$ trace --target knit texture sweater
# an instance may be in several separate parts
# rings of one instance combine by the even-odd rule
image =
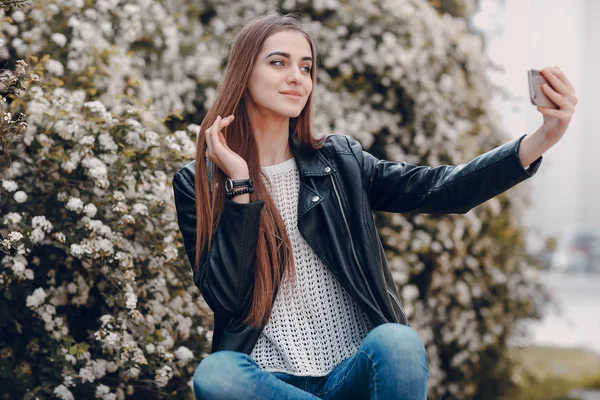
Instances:
[[[318,257],[301,235],[297,227],[297,207],[299,187],[299,175],[294,157],[282,163],[261,167],[270,180],[261,179],[266,184],[284,222],[287,234],[291,242],[295,267],[295,287],[291,286],[288,274],[284,275],[281,285],[274,302],[271,316],[250,355],[262,369],[271,372],[282,372],[299,376],[325,376],[338,364],[355,353],[366,335],[373,327],[367,316]]]

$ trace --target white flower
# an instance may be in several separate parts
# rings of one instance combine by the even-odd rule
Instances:
[[[83,206],[83,211],[85,214],[86,215],[91,218],[95,218],[94,217],[98,211],[98,210],[95,205],[91,204],[93,203],[87,203],[84,208]]]
[[[97,100],[83,103],[84,107],[89,109],[92,113],[96,113],[103,114],[107,112],[106,106],[101,102]]]
[[[63,373],[63,384],[67,387],[72,387],[76,386],[75,382],[74,381],[74,376]]]
[[[95,375],[92,372],[92,371],[85,367],[82,367],[79,372],[78,376],[82,379],[82,383],[86,383],[84,382],[88,381],[91,383],[95,381],[96,379]]]
[[[61,202],[65,202],[63,201],[67,200],[68,195],[67,193],[63,191],[59,191],[57,194],[57,200]]]
[[[95,141],[95,137],[92,135],[86,135],[79,139],[79,144],[82,145],[94,145]]]
[[[41,133],[36,136],[37,141],[43,146],[41,147],[46,147],[53,142],[51,140],[46,134]]]
[[[147,343],[145,347],[147,352],[150,354],[153,354],[155,351],[155,345],[151,343]]]
[[[148,365],[147,360],[144,355],[142,350],[138,348],[137,348],[134,353],[133,358],[132,356],[132,361],[137,364]]]
[[[28,235],[32,243],[38,243],[45,239],[45,234],[41,228],[37,228],[33,230]]]
[[[98,136],[98,141],[102,149],[110,151],[116,151],[118,150],[118,146],[114,141],[111,135],[107,133],[103,133]]]
[[[412,302],[418,298],[419,294],[418,288],[414,285],[404,285],[402,289],[402,298],[407,302]]]
[[[146,205],[139,203],[137,203],[133,205],[132,209],[132,213],[134,214],[138,214],[147,216],[148,214],[148,209]]]
[[[76,357],[71,354],[66,354],[65,356],[65,360],[73,365],[75,365],[77,361]]]
[[[23,236],[21,232],[13,231],[9,233],[8,238],[11,242],[15,242],[22,239],[23,237]]]
[[[25,14],[20,10],[15,10],[15,11],[11,13],[11,17],[14,21],[15,22],[20,24],[20,23],[24,22],[25,18]]]
[[[26,300],[26,306],[32,308],[36,308],[42,304],[43,304],[47,296],[43,288],[39,287],[40,288],[35,289],[32,295],[29,295]]]
[[[113,194],[113,199],[120,202],[125,200],[125,196],[124,196],[123,192],[119,191],[114,191]]]
[[[18,189],[18,184],[13,180],[3,180],[2,183],[2,187],[9,192],[12,192]]]
[[[54,389],[53,394],[57,397],[63,400],[74,400],[74,397],[72,393],[62,384],[61,384]]]
[[[192,352],[186,347],[185,346],[181,346],[175,351],[175,355],[184,365],[188,363],[194,356]]]
[[[96,379],[100,379],[104,377],[106,374],[107,361],[103,359],[99,359],[95,360],[90,361],[87,366],[89,368]]]
[[[166,257],[166,261],[171,261],[176,260],[178,256],[178,252],[176,247],[174,246],[167,246],[163,251],[163,253]]]
[[[141,371],[140,369],[135,367],[131,367],[128,371],[128,374],[134,379],[138,377]]]
[[[126,301],[126,307],[131,310],[131,309],[135,309],[137,304],[137,297],[134,293],[128,292],[129,293],[125,293]]]
[[[109,314],[106,314],[102,316],[101,315],[100,320],[103,326],[104,326],[113,322],[114,321],[114,317],[113,316]]]
[[[23,191],[22,190],[17,192],[14,195],[14,199],[19,203],[24,203],[27,199],[27,194]]]
[[[88,175],[93,179],[101,182],[103,186],[106,184],[105,181],[107,179],[107,175],[108,171],[106,165],[99,159],[95,157],[89,157],[91,158],[86,158],[81,161],[81,163],[88,171]]]
[[[123,215],[123,216],[121,219],[122,222],[126,224],[131,224],[135,223],[135,217],[129,214],[125,214],[127,215]]]
[[[110,332],[104,339],[104,343],[108,346],[110,347],[114,347],[119,341],[119,339],[118,335],[114,332]]]
[[[469,286],[465,282],[461,280],[456,283],[456,285],[457,299],[459,303],[465,306],[469,305],[471,302],[471,298],[469,290]]]
[[[40,228],[44,231],[48,233],[53,229],[53,225],[47,220],[45,216],[36,216],[32,218],[32,227],[35,228]]]
[[[51,40],[55,42],[59,47],[64,47],[65,43],[66,45],[67,40],[66,36],[64,34],[57,32],[55,33],[54,33],[50,36]]]
[[[23,274],[26,268],[26,266],[23,262],[19,260],[15,260],[13,263],[12,269],[15,275],[20,276]]]
[[[80,258],[85,254],[92,254],[92,250],[88,243],[87,245],[87,243],[81,245],[79,244],[71,244],[70,249],[70,254],[78,258]]]
[[[96,388],[96,392],[95,394],[96,398],[102,398],[106,395],[110,393],[110,389],[108,386],[101,384],[99,384]]]
[[[114,245],[110,240],[106,239],[99,239],[94,242],[94,246],[97,251],[105,255],[112,255],[114,252]]]
[[[109,361],[107,364],[107,371],[111,373],[113,373],[118,370],[118,365],[113,361]]]
[[[82,211],[84,204],[82,200],[76,197],[70,197],[66,206],[67,209],[80,213]]]
[[[156,373],[155,377],[155,381],[158,387],[165,387],[168,382],[173,375],[172,370],[168,365],[164,365],[164,366],[157,370]]]
[[[46,69],[52,74],[58,76],[62,76],[64,73],[64,67],[62,63],[56,60],[52,59],[49,59],[46,65]]]
[[[25,277],[30,280],[33,280],[34,278],[34,274],[33,270],[32,270],[28,268],[28,269],[25,270]]]
[[[10,212],[5,215],[3,222],[5,225],[14,224],[18,224],[21,220],[22,219],[21,215],[15,212]]]

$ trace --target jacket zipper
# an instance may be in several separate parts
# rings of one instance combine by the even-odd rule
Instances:
[[[361,274],[365,282],[367,282],[366,277],[363,272],[355,250],[353,241],[350,229],[342,206],[341,199],[337,190],[337,188],[334,180],[333,175],[329,175],[330,177],[339,206],[349,237],[352,251],[354,259]],[[376,304],[375,298],[370,288],[367,283],[366,283],[369,294]]]
[[[407,326],[410,326],[406,315],[398,300],[394,297],[392,292],[391,292],[389,288],[387,290],[390,295],[390,296],[396,304],[400,310],[404,319],[404,323],[405,322]]]

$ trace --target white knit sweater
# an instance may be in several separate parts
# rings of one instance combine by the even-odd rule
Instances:
[[[300,376],[325,376],[338,364],[355,353],[365,336],[373,327],[366,314],[360,308],[309,246],[301,235],[297,227],[297,206],[299,187],[299,173],[293,158],[279,164],[261,167],[272,183],[272,187],[263,179],[267,185],[283,220],[292,246],[296,272],[296,287],[292,290],[287,273],[284,278],[274,303],[271,316],[250,355],[262,369],[271,372],[283,372]]]

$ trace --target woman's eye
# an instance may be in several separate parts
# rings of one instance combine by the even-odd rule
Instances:
[[[283,61],[281,60],[275,60],[270,62],[271,65],[275,65],[275,63],[282,63],[283,65]],[[301,67],[306,69],[305,71],[308,73],[310,73],[312,69],[312,68],[308,66],[304,66],[306,67]]]

